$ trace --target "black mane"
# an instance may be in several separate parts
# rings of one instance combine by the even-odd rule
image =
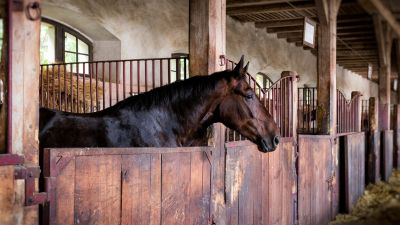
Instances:
[[[167,105],[172,105],[177,102],[194,101],[199,99],[207,93],[214,91],[218,80],[228,77],[230,73],[226,71],[222,71],[206,76],[198,76],[192,77],[186,80],[180,81],[176,81],[170,84],[162,86],[140,94],[139,95],[131,96],[109,108],[118,108],[127,106],[131,107],[136,110],[148,109],[154,106]]]

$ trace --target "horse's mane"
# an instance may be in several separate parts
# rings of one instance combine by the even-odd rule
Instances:
[[[139,95],[131,96],[124,100],[119,102],[113,106],[107,109],[126,107],[131,107],[135,110],[141,110],[148,109],[154,106],[167,105],[171,105],[177,103],[182,103],[186,101],[192,101],[199,100],[208,93],[214,91],[219,80],[223,79],[230,75],[230,73],[226,71],[221,71],[208,76],[198,76],[192,77],[186,80],[181,81],[177,81],[167,85],[162,86],[140,94]]]

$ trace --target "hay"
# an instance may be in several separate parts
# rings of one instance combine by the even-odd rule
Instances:
[[[62,110],[71,111],[71,103],[72,105],[72,112],[90,112],[90,106],[92,102],[93,111],[98,110],[96,102],[96,87],[95,78],[92,79],[92,84],[90,84],[90,78],[86,77],[85,80],[85,85],[82,76],[77,76],[77,73],[66,71],[64,66],[56,66],[52,67],[42,66],[40,88],[41,106],[56,109],[60,109],[60,105]],[[97,90],[97,95],[100,100],[104,91],[99,80]],[[78,92],[79,94],[79,101],[78,98]],[[92,94],[92,100],[90,99]]]
[[[378,225],[389,225],[400,224],[400,171],[395,169],[388,183],[382,182],[373,185],[369,185],[366,189],[363,195],[357,202],[355,206],[352,210],[351,214],[341,214],[337,215],[335,221],[331,222],[330,225],[354,225],[359,224]]]

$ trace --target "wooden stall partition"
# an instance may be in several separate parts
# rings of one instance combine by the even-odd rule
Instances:
[[[296,181],[295,158],[295,146],[292,138],[282,138],[278,147],[273,153],[262,153],[258,151],[257,146],[248,141],[242,141],[226,143],[227,152],[226,161],[225,191],[226,193],[226,224],[234,225],[245,224],[257,224],[264,225],[277,224],[294,225],[296,218]]]
[[[298,139],[298,214],[299,224],[304,225],[317,225],[328,224],[338,212],[338,187],[336,174],[338,173],[338,159],[336,139],[328,135],[299,135]]]
[[[382,139],[381,146],[381,164],[380,162],[381,170],[381,176],[384,181],[388,181],[393,169],[393,131],[391,130],[383,130],[381,133],[381,141]]]
[[[355,204],[358,199],[363,193],[365,189],[365,136],[364,132],[360,132],[343,136],[343,144],[344,148],[340,150],[340,154],[344,154],[338,157],[342,160],[338,163],[344,165],[339,167],[344,171],[339,175],[345,175],[339,179],[344,182],[343,186],[344,190],[344,199],[344,208],[345,212],[350,212],[352,208]]]
[[[380,161],[381,153],[381,149],[380,145],[381,141],[381,137],[378,124],[378,99],[373,97],[369,98],[369,108],[368,113],[369,121],[369,128],[366,134],[367,138],[366,161],[366,184],[378,182],[381,178],[380,171],[380,167],[381,159]]]
[[[207,224],[210,219],[211,177],[211,165],[208,156],[212,148],[206,147],[194,147],[192,148],[134,148],[118,149],[114,148],[78,149],[45,149],[45,161],[44,172],[50,201],[45,210],[44,220],[46,224]]]
[[[400,105],[396,104],[395,106],[394,104],[393,117],[394,117],[393,122],[393,126],[394,130],[392,131],[394,132],[393,136],[394,140],[393,151],[393,167],[399,169],[400,169]]]

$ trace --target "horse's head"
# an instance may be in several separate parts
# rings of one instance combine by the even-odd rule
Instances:
[[[224,97],[218,108],[219,117],[222,123],[228,127],[235,130],[254,143],[258,145],[260,151],[265,152],[274,151],[279,143],[279,129],[272,116],[268,112],[246,80],[246,76],[248,64],[243,68],[243,55],[241,60],[233,70],[224,72],[227,79],[227,93]]]

